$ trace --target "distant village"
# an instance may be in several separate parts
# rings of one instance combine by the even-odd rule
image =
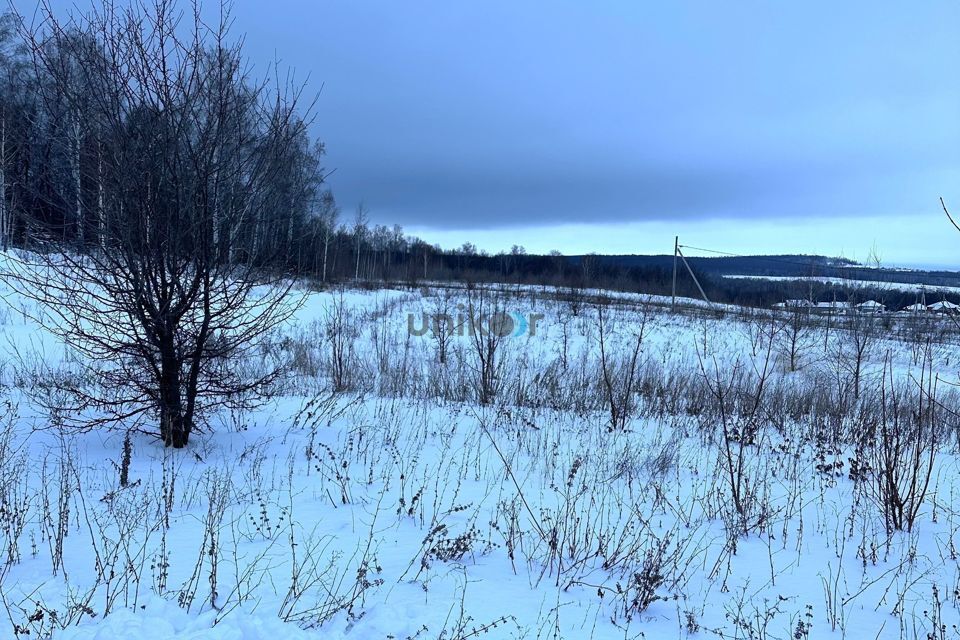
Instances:
[[[898,310],[888,310],[884,304],[875,300],[868,300],[859,303],[838,301],[816,302],[804,299],[790,299],[773,305],[773,309],[784,310],[802,310],[825,314],[878,313],[892,313],[916,315],[928,313],[939,314],[950,314],[960,312],[960,305],[945,300],[930,304],[920,302],[910,305]]]

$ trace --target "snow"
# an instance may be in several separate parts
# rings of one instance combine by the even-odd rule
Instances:
[[[381,638],[926,638],[939,615],[948,629],[960,622],[956,547],[960,534],[957,439],[945,439],[915,531],[888,533],[863,484],[851,479],[851,459],[864,460],[862,452],[786,415],[765,417],[756,442],[746,449],[745,471],[764,524],[733,534],[718,428],[707,406],[673,414],[661,408],[688,400],[701,367],[721,375],[760,366],[764,317],[706,317],[666,311],[663,299],[609,293],[624,305],[608,309],[608,352],[626,354],[643,324],[642,366],[645,381],[664,386],[659,410],[650,396],[624,431],[608,431],[600,384],[596,311],[549,299],[557,290],[509,287],[505,310],[545,314],[536,335],[505,339],[501,347],[505,391],[494,405],[480,406],[471,398],[476,365],[469,336],[453,337],[447,367],[439,367],[434,340],[407,334],[407,314],[435,310],[441,291],[426,289],[312,292],[261,358],[289,358],[292,372],[263,407],[246,413],[223,412],[185,451],[164,450],[149,434],[134,433],[129,487],[119,488],[117,476],[123,433],[60,430],[33,400],[30,388],[44,366],[69,369],[75,355],[39,332],[26,303],[6,294],[9,307],[2,316],[3,380],[9,401],[8,447],[0,446],[0,499],[29,504],[22,530],[0,516],[0,558],[17,551],[0,575],[0,596],[10,621],[67,640],[118,638],[245,640]],[[809,330],[798,371],[789,371],[779,355],[770,384],[785,395],[835,384],[843,372],[835,355],[847,348],[842,330]],[[863,387],[878,384],[887,354],[898,379],[915,378],[924,365],[915,345],[895,324],[869,349]],[[351,316],[350,391],[331,393],[325,323],[336,305],[343,305]],[[957,380],[957,336],[945,334],[935,350],[935,369],[944,380]],[[59,516],[67,518],[62,566],[55,566]],[[465,291],[453,289],[454,303],[466,305]]]
[[[319,633],[309,633],[282,622],[278,618],[257,616],[241,612],[226,618],[214,627],[214,612],[207,612],[193,617],[172,603],[159,598],[135,610],[121,609],[97,623],[68,628],[57,635],[60,640],[115,640],[119,638],[148,638],[152,640],[276,640],[280,638],[295,640],[317,638]]]

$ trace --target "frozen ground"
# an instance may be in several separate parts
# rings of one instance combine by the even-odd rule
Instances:
[[[956,638],[960,615],[958,458],[953,390],[960,355],[950,326],[792,328],[786,317],[697,317],[676,315],[628,296],[602,313],[588,304],[552,301],[535,287],[500,292],[494,307],[509,313],[543,315],[534,334],[498,342],[491,401],[479,404],[482,364],[470,335],[455,335],[447,345],[408,332],[408,313],[459,312],[469,292],[432,289],[310,293],[300,313],[265,346],[261,359],[285,361],[289,374],[258,410],[218,414],[186,451],[165,450],[150,434],[134,432],[128,486],[118,484],[125,433],[71,431],[36,405],[37,387],[53,372],[69,372],[76,358],[26,319],[36,311],[9,294],[0,318],[6,427],[0,446],[0,588],[5,637],[198,639],[355,638]],[[890,424],[893,388],[898,390],[902,415],[917,417],[899,454],[911,461],[911,438],[925,444],[918,461],[921,472],[932,451],[932,471],[910,531],[890,529],[878,487],[885,458],[876,435]],[[925,364],[939,381],[920,385]]]

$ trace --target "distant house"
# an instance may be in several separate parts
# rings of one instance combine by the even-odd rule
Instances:
[[[827,302],[818,302],[815,306],[819,312],[830,314],[838,314],[843,313],[847,310],[849,305],[845,302],[833,301]]]
[[[924,313],[928,311],[928,307],[921,303],[917,303],[910,305],[901,310],[902,313],[909,313],[913,314]]]
[[[928,305],[927,309],[932,312],[937,313],[955,313],[960,307],[960,305],[945,300],[943,301]]]
[[[874,300],[868,300],[855,306],[859,312],[880,313],[885,311],[885,305]]]
[[[808,300],[802,299],[790,299],[782,302],[776,303],[773,306],[774,309],[809,309],[815,307],[814,303]]]

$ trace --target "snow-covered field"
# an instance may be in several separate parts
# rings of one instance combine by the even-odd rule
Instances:
[[[4,637],[199,639],[394,638],[956,638],[960,621],[960,498],[954,394],[960,351],[949,325],[875,326],[791,327],[791,318],[761,314],[745,318],[674,315],[637,297],[604,309],[554,300],[532,287],[484,293],[488,306],[527,318],[540,313],[535,333],[497,340],[488,390],[482,388],[484,366],[471,335],[453,335],[448,344],[408,331],[426,313],[462,313],[469,292],[431,289],[309,292],[302,310],[263,348],[262,360],[284,362],[288,373],[258,410],[218,414],[186,450],[166,450],[149,433],[132,433],[128,487],[119,486],[125,433],[117,431],[74,432],[33,401],[42,377],[74,366],[76,355],[37,332],[28,303],[7,292],[0,320],[4,429],[0,444],[0,585]],[[913,525],[892,528],[882,480],[893,482]]]

